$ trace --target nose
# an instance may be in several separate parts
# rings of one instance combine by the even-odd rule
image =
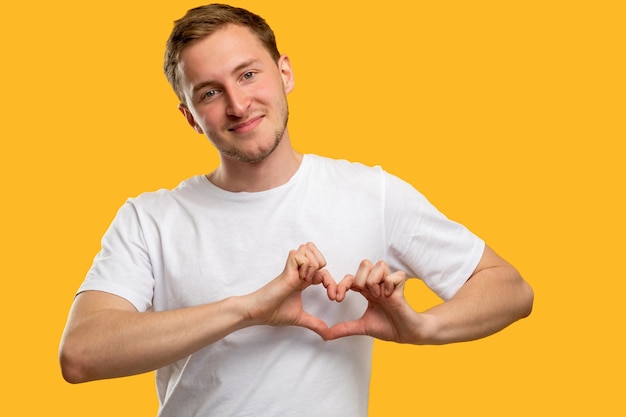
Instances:
[[[235,117],[243,117],[245,114],[250,104],[250,98],[248,94],[245,90],[238,86],[235,86],[227,90],[227,96],[228,102],[226,110],[227,115]]]

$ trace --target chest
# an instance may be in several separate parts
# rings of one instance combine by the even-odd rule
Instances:
[[[320,250],[327,261],[327,268],[337,282],[349,273],[355,273],[361,260],[368,259],[374,262],[384,257],[384,235],[379,211],[370,209],[355,209],[346,204],[322,204],[317,200],[303,202],[297,201],[281,201],[274,204],[207,207],[191,212],[175,208],[146,227],[146,239],[152,262],[155,281],[154,306],[156,310],[176,308],[217,301],[230,296],[247,294],[258,289],[282,272],[289,252],[305,242],[313,242]],[[327,299],[322,286],[308,288],[303,296],[303,301],[315,307]],[[362,310],[362,304],[347,302],[348,309]],[[326,305],[320,309],[320,314],[330,306]]]

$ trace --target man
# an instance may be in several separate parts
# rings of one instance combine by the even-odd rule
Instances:
[[[366,416],[373,338],[413,344],[443,344],[485,337],[531,313],[533,292],[517,272],[466,228],[443,217],[415,188],[378,168],[299,153],[292,147],[287,127],[288,111],[286,95],[293,89],[294,77],[288,57],[278,53],[273,33],[263,19],[247,11],[224,5],[210,5],[192,9],[176,23],[167,45],[165,72],[180,101],[179,109],[193,129],[207,136],[220,153],[220,164],[212,173],[187,179],[174,189],[144,194],[124,204],[103,239],[102,247],[75,299],[61,343],[60,358],[64,377],[72,383],[131,375],[156,370],[161,416]],[[407,275],[420,278],[445,301],[420,314],[405,301],[403,290]]]

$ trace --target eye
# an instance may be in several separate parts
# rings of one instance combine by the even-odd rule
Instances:
[[[242,77],[244,80],[248,80],[252,79],[255,75],[255,73],[251,71],[247,71],[249,72],[244,73]]]
[[[203,94],[202,95],[202,99],[209,99],[213,97],[217,94],[217,90],[213,89],[211,90],[209,90]]]

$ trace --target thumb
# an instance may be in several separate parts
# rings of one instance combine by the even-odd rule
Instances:
[[[333,340],[338,339],[344,337],[358,335],[368,335],[362,318],[359,319],[343,322],[336,324],[328,329],[327,334],[326,340]]]
[[[299,320],[296,326],[303,327],[311,330],[321,336],[325,340],[327,340],[329,327],[324,321],[319,318],[308,313],[303,311]]]

